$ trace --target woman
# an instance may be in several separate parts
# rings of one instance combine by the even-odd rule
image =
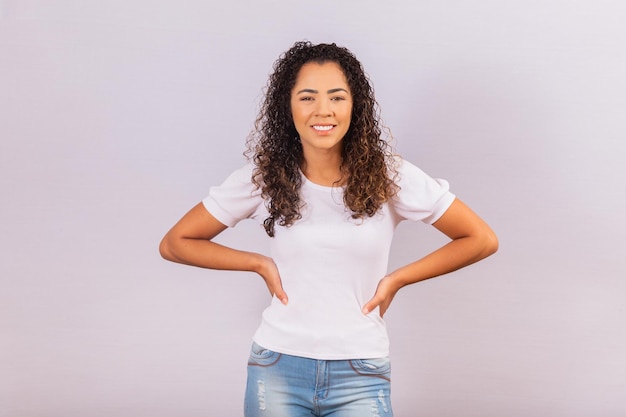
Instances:
[[[245,416],[284,417],[332,415],[336,417],[392,416],[387,332],[382,318],[398,290],[405,286],[462,268],[497,251],[497,240],[491,228],[450,192],[447,181],[432,179],[415,166],[392,154],[387,143],[383,140],[372,88],[358,60],[347,49],[331,44],[316,45],[300,41],[279,58],[274,67],[255,130],[248,141],[249,164],[231,174],[222,185],[210,189],[209,196],[191,210],[167,233],[160,245],[161,255],[168,260],[206,268],[256,272],[265,282],[273,298],[252,341],[245,401]],[[388,255],[395,226],[404,219],[427,221],[451,239],[448,244],[420,259],[387,274]],[[270,239],[271,257],[223,246],[211,240],[220,233],[246,217],[261,223]]]

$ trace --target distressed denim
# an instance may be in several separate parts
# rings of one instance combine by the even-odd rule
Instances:
[[[253,343],[248,364],[248,376],[245,397],[245,417],[387,417],[393,416],[390,400],[390,364],[388,358],[342,360],[318,360],[277,353]]]

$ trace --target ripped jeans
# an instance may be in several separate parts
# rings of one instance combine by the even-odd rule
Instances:
[[[390,399],[390,366],[388,358],[348,360],[318,360],[288,355],[274,352],[253,343],[248,364],[248,376],[245,397],[245,417],[322,417],[326,416],[339,417],[393,417]]]

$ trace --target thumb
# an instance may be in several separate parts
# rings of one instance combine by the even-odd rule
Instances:
[[[276,297],[280,300],[283,305],[287,305],[288,301],[288,297],[286,293],[282,287],[282,284],[279,282],[277,287],[275,288],[274,295]]]
[[[362,313],[366,315],[368,314],[380,305],[380,300],[378,300],[376,296],[375,296],[364,305],[362,309]]]

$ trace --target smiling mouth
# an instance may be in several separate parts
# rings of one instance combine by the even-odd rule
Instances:
[[[335,127],[335,125],[313,125],[312,128],[317,131],[323,132],[324,131],[328,131]]]

